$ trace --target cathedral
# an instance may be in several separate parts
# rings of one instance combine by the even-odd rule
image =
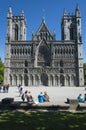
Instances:
[[[4,83],[6,84],[10,84],[10,86],[16,86],[20,84],[23,86],[52,86],[52,87],[57,86],[55,87],[64,86],[72,87],[75,86],[83,86],[84,84],[83,69],[83,62],[82,47],[82,43],[81,22],[81,16],[79,8],[77,4],[74,14],[70,14],[66,12],[65,8],[63,14],[61,21],[61,40],[56,40],[56,33],[51,34],[46,24],[45,19],[43,19],[38,29],[36,34],[32,33],[32,37],[31,40],[26,40],[26,19],[24,15],[24,11],[20,12],[22,14],[17,16],[12,14],[12,10],[10,7],[7,14],[7,30],[6,34],[5,53],[5,60],[4,79]]]

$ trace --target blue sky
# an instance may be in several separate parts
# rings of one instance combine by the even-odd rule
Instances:
[[[4,63],[5,50],[5,46],[6,30],[6,18],[9,7],[11,6],[13,14],[14,15],[21,15],[21,11],[24,10],[25,15],[27,23],[27,40],[31,40],[31,36],[33,29],[35,34],[36,33],[41,23],[43,17],[45,17],[46,24],[48,27],[51,33],[53,33],[54,29],[56,32],[56,36],[57,40],[61,40],[61,24],[60,26],[61,20],[63,13],[64,8],[66,8],[67,13],[71,13],[69,14],[75,13],[76,4],[78,4],[81,12],[82,22],[82,30],[83,48],[83,54],[84,62],[86,62],[86,0],[0,0],[0,56]]]

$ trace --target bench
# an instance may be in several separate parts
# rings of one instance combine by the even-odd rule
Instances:
[[[79,103],[77,99],[73,99],[67,98],[67,104],[68,102],[70,106],[69,109],[72,110],[77,110],[77,109],[79,105]]]

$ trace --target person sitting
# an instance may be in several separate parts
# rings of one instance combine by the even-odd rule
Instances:
[[[43,103],[45,100],[44,96],[42,92],[40,92],[40,94],[38,96],[38,102]]]
[[[86,103],[86,94],[84,94],[84,100]]]
[[[46,102],[49,102],[49,97],[47,93],[48,92],[44,92],[44,97]]]
[[[27,93],[27,97],[26,97],[28,102],[34,102],[33,98],[30,91]]]
[[[79,102],[84,102],[84,98],[83,98],[82,94],[79,94],[79,96],[77,98]]]
[[[24,102],[25,100],[25,99],[27,96],[28,91],[27,90],[22,94],[21,98]]]

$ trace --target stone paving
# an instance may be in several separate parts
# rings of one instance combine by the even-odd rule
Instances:
[[[84,95],[86,92],[85,88],[83,87],[49,87],[41,86],[39,87],[23,87],[23,91],[27,90],[30,91],[33,97],[35,102],[39,102],[38,101],[37,97],[40,92],[42,92],[46,91],[48,94],[50,98],[50,102],[42,103],[40,104],[43,105],[45,104],[50,105],[66,105],[67,98],[76,99],[77,99],[77,96],[81,93],[84,97]],[[1,92],[0,95],[0,102],[3,98],[10,97],[14,98],[14,101],[22,101],[21,98],[20,96],[19,98],[19,91],[17,87],[11,87],[10,86],[9,91],[10,92],[6,93]],[[85,105],[86,103],[82,103]]]

